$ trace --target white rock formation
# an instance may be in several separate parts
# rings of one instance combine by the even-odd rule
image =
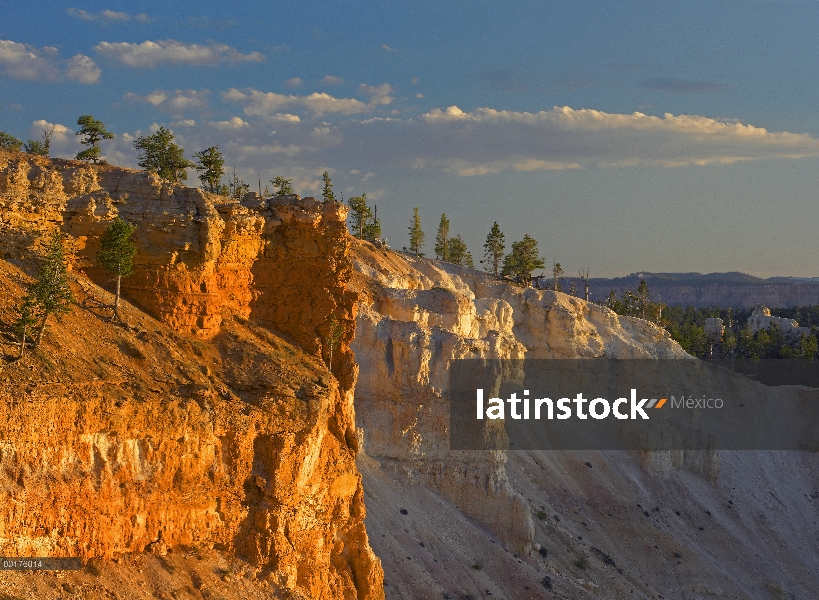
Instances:
[[[356,393],[357,424],[362,432],[363,449],[369,456],[390,461],[411,478],[422,477],[462,511],[496,533],[508,548],[521,552],[529,551],[534,532],[530,510],[519,494],[509,486],[504,469],[505,452],[484,453],[454,452],[449,450],[449,363],[456,358],[666,358],[687,356],[663,329],[636,318],[620,316],[608,309],[558,292],[517,288],[473,270],[403,254],[389,253],[363,243],[358,245],[355,282],[365,300],[360,303],[356,335],[352,345],[360,370]]]
[[[819,452],[601,452],[513,451],[451,452],[448,441],[448,366],[454,358],[689,357],[660,328],[560,293],[512,288],[478,272],[358,244],[353,282],[361,294],[354,350],[360,371],[354,399],[362,449],[358,462],[364,484],[368,533],[385,571],[385,591],[387,599],[494,598],[722,598],[813,597],[819,586],[819,547],[815,533],[819,515]]]

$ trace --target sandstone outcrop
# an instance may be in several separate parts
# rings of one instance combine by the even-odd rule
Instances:
[[[354,333],[355,295],[346,288],[352,273],[344,207],[291,196],[267,199],[249,193],[239,202],[161,181],[155,176],[126,169],[0,153],[0,253],[25,268],[32,247],[56,226],[69,235],[77,292],[87,302],[46,335],[46,353],[8,367],[1,373],[2,472],[5,479],[0,544],[2,553],[100,557],[186,545],[214,546],[246,559],[277,588],[318,598],[383,598],[381,565],[368,546],[361,479],[357,470],[353,391],[358,369],[348,345]],[[109,311],[101,307],[98,289],[84,277],[111,289],[110,276],[94,264],[100,234],[117,215],[137,225],[135,274],[123,280],[123,297],[159,321],[155,323],[133,311],[126,331],[106,323]],[[23,293],[19,286],[8,284],[3,299],[6,323]],[[342,335],[328,372],[330,324],[340,324]],[[9,265],[4,283],[24,279]],[[48,386],[36,379],[48,364]]]
[[[356,390],[356,413],[363,450],[358,460],[367,493],[367,522],[374,549],[385,564],[385,589],[389,598],[489,597],[504,598],[766,597],[772,588],[798,597],[819,586],[817,555],[811,532],[819,515],[819,504],[813,498],[819,456],[814,452],[622,451],[450,451],[449,446],[449,365],[454,358],[690,358],[660,327],[560,293],[510,287],[478,272],[405,254],[379,250],[362,241],[356,245],[354,286],[361,298],[353,349],[361,371]]]

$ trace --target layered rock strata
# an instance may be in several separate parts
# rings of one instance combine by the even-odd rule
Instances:
[[[3,463],[7,480],[0,542],[6,551],[94,557],[183,544],[216,544],[254,563],[281,587],[319,598],[380,598],[382,571],[366,540],[362,483],[355,465],[357,443],[352,396],[358,369],[349,346],[354,330],[356,296],[346,288],[352,272],[343,206],[290,196],[266,199],[250,193],[239,202],[161,181],[156,176],[126,169],[39,158],[21,154],[0,154],[0,254],[25,268],[39,241],[56,226],[68,235],[76,281],[90,299],[74,312],[102,311],[85,278],[111,289],[112,277],[95,265],[100,235],[117,216],[137,224],[135,274],[123,280],[123,297],[183,336],[173,338],[196,355],[167,349],[162,366],[155,363],[162,351],[142,338],[131,340],[111,325],[102,328],[121,345],[103,350],[74,341],[80,357],[98,352],[106,365],[134,361],[158,368],[154,381],[139,381],[139,368],[108,386],[81,369],[91,380],[68,384],[59,376],[52,386],[33,386],[23,395],[11,384],[3,395]],[[55,328],[47,338],[46,355],[67,345],[67,331]],[[6,310],[12,311],[23,290],[5,295]],[[213,351],[219,358],[210,366],[194,365]],[[330,344],[332,327],[340,331],[336,344]]]

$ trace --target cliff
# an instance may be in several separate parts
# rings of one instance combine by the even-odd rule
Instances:
[[[385,590],[388,598],[486,597],[499,598],[720,598],[802,597],[819,588],[819,550],[813,535],[819,515],[818,454],[809,452],[453,451],[449,450],[449,364],[456,358],[689,358],[664,330],[640,319],[620,316],[605,308],[561,293],[511,287],[474,270],[375,248],[366,242],[356,243],[353,284],[361,297],[353,349],[362,372],[356,387],[356,416],[363,449],[358,458],[367,494],[367,524],[375,551],[386,565]]]
[[[239,556],[251,567],[251,577],[271,593],[305,594],[315,598],[383,598],[381,565],[370,549],[364,525],[363,489],[357,468],[353,394],[358,369],[348,345],[354,333],[355,295],[347,289],[352,270],[343,207],[294,197],[265,200],[251,193],[238,202],[158,180],[155,176],[125,169],[17,155],[0,155],[0,238],[3,322],[8,325],[34,263],[31,250],[56,226],[69,236],[78,307],[48,329],[42,349],[22,361],[10,362],[15,347],[9,337],[4,342],[9,363],[0,373],[1,490],[0,553],[114,559],[148,550],[161,554],[185,547],[215,548],[226,556]],[[137,224],[135,274],[123,280],[123,297],[144,312],[126,307],[125,326],[109,323],[111,296],[94,284],[111,288],[110,276],[94,266],[101,232],[116,215]],[[329,371],[328,333],[333,317],[343,330]]]

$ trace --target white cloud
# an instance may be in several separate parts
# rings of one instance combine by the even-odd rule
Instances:
[[[84,147],[79,143],[79,139],[75,134],[74,130],[62,124],[50,122],[44,119],[39,119],[32,122],[29,132],[29,139],[34,140],[43,141],[43,130],[51,131],[52,133],[50,152],[51,156],[73,158]],[[103,146],[103,152],[108,144],[106,142]]]
[[[359,87],[360,91],[370,98],[370,104],[375,105],[389,105],[394,99],[391,95],[393,91],[392,87],[386,83],[381,84],[377,86],[372,86],[362,83]]]
[[[377,86],[361,84],[359,88],[362,94],[369,96],[369,103],[353,98],[338,98],[323,92],[315,92],[306,96],[286,95],[273,92],[264,92],[251,88],[244,91],[232,88],[222,93],[222,99],[226,102],[232,102],[244,105],[244,113],[248,116],[268,116],[280,114],[284,108],[303,106],[317,116],[328,114],[353,115],[369,112],[377,107],[390,104],[394,99],[391,95],[394,91],[389,84],[385,83]]]
[[[32,122],[32,125],[30,129],[30,135],[32,139],[36,139],[41,138],[43,130],[49,130],[53,132],[52,142],[64,142],[75,137],[75,131],[61,124],[55,123],[51,123],[44,119],[40,119]]]
[[[233,116],[230,120],[211,122],[209,124],[217,129],[224,130],[233,130],[245,128],[249,127],[249,124],[241,118],[237,116]]]
[[[348,98],[336,98],[328,94],[313,92],[315,93],[301,99],[301,102],[313,112],[318,115],[326,113],[354,114],[368,111],[368,106],[359,100]]]
[[[297,123],[301,122],[300,116],[288,113],[276,113],[269,116],[264,117],[266,121],[274,122],[289,123]]]
[[[286,87],[295,88],[300,87],[304,83],[302,78],[298,77],[293,78],[289,79],[285,82]]]
[[[57,67],[58,55],[56,48],[50,47],[37,48],[31,45],[19,43],[9,40],[0,40],[0,68],[6,76],[16,79],[53,81],[59,78],[59,71]]]
[[[326,86],[329,85],[340,85],[344,83],[344,79],[340,77],[334,76],[327,74],[319,83]]]
[[[763,128],[701,116],[665,114],[661,117],[640,113],[624,114],[608,113],[591,109],[576,109],[561,107],[535,113],[480,108],[466,113],[455,105],[444,110],[435,109],[421,116],[426,129],[424,138],[431,148],[421,156],[425,165],[436,165],[463,175],[487,174],[507,170],[530,171],[580,168],[591,165],[610,167],[641,165],[672,167],[688,165],[726,164],[738,161],[768,158],[794,158],[819,156],[819,140],[806,134],[772,133]]]
[[[56,48],[47,46],[40,48],[8,40],[0,40],[0,72],[8,77],[16,79],[48,81],[60,81],[66,78],[87,84],[99,82],[101,72],[93,60],[86,56],[79,54],[67,60],[61,59]]]
[[[67,63],[66,70],[66,74],[68,78],[86,84],[91,84],[99,82],[101,70],[91,58],[82,54],[78,54],[71,58]]]
[[[148,103],[165,111],[175,114],[181,114],[182,112],[194,110],[202,110],[207,107],[210,90],[193,90],[191,89],[183,90],[178,89],[173,91],[160,90],[156,90],[144,96],[129,92],[124,95],[125,99],[141,102]]]
[[[226,62],[234,63],[241,62],[262,62],[265,56],[258,52],[243,54],[234,48],[223,44],[212,44],[208,45],[188,44],[174,40],[167,40],[153,41],[147,40],[139,44],[124,42],[101,42],[93,48],[101,56],[131,67],[153,68],[162,64],[211,65]]]
[[[390,45],[383,44],[382,43],[381,48],[388,52],[393,53],[398,51],[396,49],[389,46]]]
[[[304,106],[317,115],[322,115],[326,113],[347,114],[353,114],[366,112],[370,109],[367,104],[356,99],[344,98],[336,98],[328,94],[315,92],[308,96],[285,95],[272,92],[263,92],[251,88],[245,92],[232,88],[222,93],[222,99],[227,102],[233,102],[245,105],[244,112],[247,116],[268,116],[281,112],[281,109],[292,106]]]

